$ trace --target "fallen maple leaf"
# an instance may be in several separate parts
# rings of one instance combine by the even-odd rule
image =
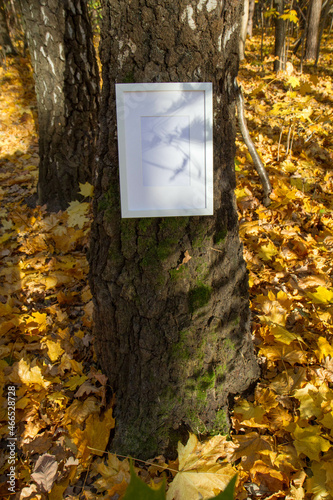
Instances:
[[[305,428],[302,428],[296,424],[294,432],[295,439],[294,444],[296,449],[299,454],[303,453],[312,460],[315,460],[319,462],[321,452],[327,452],[331,446],[331,442],[321,436],[321,427],[317,425],[309,425]]]
[[[85,184],[79,183],[80,189],[79,194],[80,194],[85,197],[92,197],[94,192],[94,186],[87,182]]]
[[[303,341],[300,335],[295,334],[291,332],[290,332],[281,326],[279,325],[274,325],[276,326],[271,326],[270,330],[276,340],[280,342],[284,343],[288,345],[294,340]]]
[[[64,352],[64,350],[61,346],[59,341],[57,342],[52,341],[47,339],[46,344],[48,352],[48,356],[53,364]]]
[[[314,293],[308,292],[307,295],[310,298],[316,303],[323,304],[333,303],[333,291],[326,288],[322,286],[319,286]]]
[[[118,490],[120,485],[122,485],[121,491],[124,492],[130,481],[130,465],[128,459],[123,460],[119,460],[115,454],[108,453],[108,458],[106,462],[104,460],[93,464],[93,475],[100,475],[94,484],[98,491],[102,491],[109,490],[109,494],[115,487],[114,493]],[[123,490],[124,485],[125,489]]]
[[[315,353],[319,361],[321,361],[327,357],[329,355],[332,359],[333,357],[333,348],[331,344],[323,337],[319,337],[317,341],[318,349],[315,350]]]
[[[317,398],[318,390],[313,384],[309,383],[302,388],[295,391],[293,395],[300,403],[299,411],[301,418],[307,418],[309,419],[314,416],[318,418],[322,415],[322,411],[318,402]]]
[[[101,420],[97,412],[92,414],[86,419],[85,428],[83,431],[75,426],[71,433],[71,438],[76,445],[82,462],[86,463],[90,455],[94,454],[99,456],[103,456],[110,437],[110,431],[115,427],[115,420],[112,416],[112,408],[108,408],[103,416]]]
[[[38,387],[42,388],[46,388],[52,383],[45,380],[42,374],[40,367],[36,366],[31,367],[29,363],[22,359],[18,362],[17,369],[17,373],[20,380],[25,384],[29,386],[35,386],[36,390]]]
[[[311,465],[311,470],[312,476],[307,479],[306,483],[307,491],[313,494],[313,500],[319,500],[328,499],[332,497],[327,490],[326,483],[326,472],[324,468],[322,463],[319,463],[319,459],[318,461],[314,461]]]
[[[72,201],[67,209],[68,219],[67,223],[69,227],[73,227],[78,226],[81,230],[85,223],[90,221],[87,216],[86,216],[90,207],[89,203],[85,202],[81,203],[77,201]]]
[[[216,462],[219,457],[225,457],[233,452],[235,448],[234,444],[227,441],[226,436],[216,436],[206,443],[200,444],[195,435],[190,434],[189,440],[185,446],[178,442],[179,473],[177,473],[168,490],[166,500],[197,500],[198,498],[207,499],[213,497],[217,491],[223,491],[230,481],[235,475],[237,471],[229,464]]]
[[[266,245],[261,246],[259,253],[258,252],[259,257],[265,261],[271,260],[274,256],[278,254],[278,250],[275,245],[271,242],[267,242],[269,243]]]

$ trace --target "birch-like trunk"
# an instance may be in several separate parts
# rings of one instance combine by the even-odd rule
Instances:
[[[52,210],[66,207],[71,200],[76,199],[79,188],[79,183],[92,182],[92,169],[94,165],[99,93],[99,81],[97,65],[86,4],[85,0],[65,0],[61,2],[54,0],[20,0],[25,21],[29,49],[33,66],[38,106],[39,138],[39,149],[40,159],[38,189],[38,202]]]

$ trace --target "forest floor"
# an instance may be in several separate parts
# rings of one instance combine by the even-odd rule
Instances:
[[[245,399],[238,397],[232,415],[231,437],[216,436],[203,444],[191,434],[187,446],[179,448],[179,461],[169,464],[161,456],[149,463],[135,462],[136,470],[145,482],[152,485],[166,477],[168,483],[179,481],[176,499],[209,498],[222,489],[207,483],[213,470],[224,485],[238,471],[237,499],[254,498],[333,499],[333,91],[332,84],[333,40],[324,39],[318,67],[304,64],[300,75],[299,59],[290,60],[286,71],[277,75],[272,72],[272,40],[266,39],[263,53],[264,61],[260,63],[260,39],[255,37],[247,42],[246,59],[241,66],[239,77],[246,103],[246,116],[251,136],[268,171],[273,188],[270,207],[262,205],[262,189],[246,147],[238,133],[235,164],[237,175],[236,193],[244,252],[249,269],[253,335],[263,374],[252,395]],[[117,499],[123,496],[130,478],[129,460],[105,452],[113,426],[111,391],[106,378],[99,370],[92,342],[92,301],[87,279],[88,266],[86,258],[91,220],[89,184],[81,187],[87,199],[83,203],[72,202],[67,211],[49,215],[43,207],[29,208],[25,202],[35,190],[38,171],[38,133],[36,125],[36,105],[31,68],[28,60],[17,57],[0,69],[0,134],[1,225],[0,230],[0,376],[1,380],[0,413],[0,498],[35,499]],[[16,496],[9,494],[14,471]]]

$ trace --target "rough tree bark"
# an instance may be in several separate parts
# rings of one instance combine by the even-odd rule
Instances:
[[[233,83],[238,71],[238,46],[242,5],[240,1],[143,0],[117,0],[104,0],[101,51],[103,78],[101,133],[90,257],[90,281],[95,302],[94,327],[98,356],[116,394],[116,431],[111,447],[119,453],[146,458],[166,450],[175,451],[175,442],[189,429],[202,434],[225,432],[228,428],[228,402],[231,395],[244,391],[259,376],[249,328],[248,277],[238,233],[238,221],[234,194],[235,182],[234,165],[235,145],[235,92]],[[213,82],[214,130],[214,216],[161,218],[121,219],[120,212],[118,159],[116,133],[115,82],[165,82]],[[183,263],[186,250],[192,258]]]
[[[50,210],[64,209],[78,195],[79,183],[92,182],[92,168],[94,164],[99,92],[99,77],[91,30],[85,0],[20,0],[25,21],[28,44],[33,66],[38,106],[39,136],[39,147],[40,159],[38,189],[38,203],[47,205]]]
[[[0,0],[0,45],[4,51],[6,55],[15,55],[18,53],[17,52],[13,45],[11,40],[7,22],[6,13],[4,2],[3,0]]]
[[[278,16],[275,20],[275,49],[274,54],[277,58],[274,62],[274,71],[284,70],[286,62],[285,46],[286,28],[286,21],[279,17],[284,13],[284,7],[285,3],[284,0],[275,0],[274,4],[278,14]]]
[[[319,40],[319,31],[321,12],[322,4],[322,0],[312,0],[310,4],[309,11],[307,31],[306,38],[306,42],[305,59],[307,60],[311,59],[316,60],[318,48]]]

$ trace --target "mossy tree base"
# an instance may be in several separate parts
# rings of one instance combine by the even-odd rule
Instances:
[[[238,69],[237,27],[242,5],[226,0],[222,13],[219,1],[209,13],[204,5],[194,12],[190,1],[175,2],[168,0],[158,3],[147,0],[105,2],[104,13],[105,24],[102,29],[103,109],[98,175],[96,186],[95,215],[90,256],[92,289],[95,300],[95,333],[98,356],[116,395],[116,429],[111,448],[119,453],[146,459],[162,452],[175,450],[176,442],[188,430],[205,435],[228,431],[228,400],[230,395],[244,391],[259,375],[249,330],[248,278],[238,234],[237,212],[233,192],[235,181],[233,166],[235,130],[233,81]],[[135,81],[212,81],[214,92],[214,216],[135,219],[120,219],[120,210],[114,91],[114,82],[124,82],[130,73]],[[186,251],[192,258],[183,263]]]

